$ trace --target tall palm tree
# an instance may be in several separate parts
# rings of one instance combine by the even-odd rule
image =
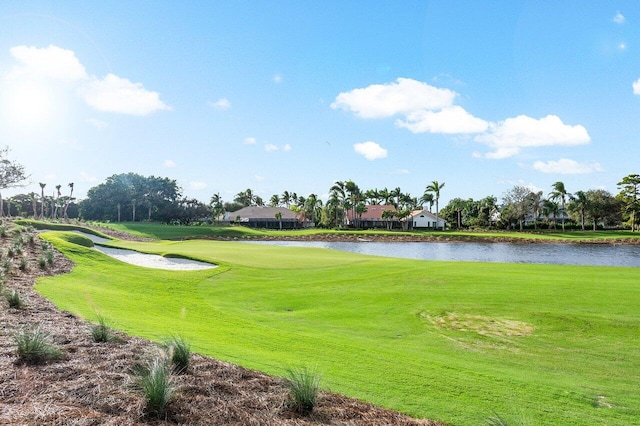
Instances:
[[[289,192],[285,190],[282,195],[281,198],[282,203],[284,203],[287,208],[289,208],[291,201],[291,196]]]
[[[556,203],[559,201],[561,202],[562,210],[562,231],[565,232],[565,206],[567,198],[571,196],[566,190],[564,183],[559,181],[552,184],[553,191],[549,195],[549,199],[555,201]]]
[[[539,214],[540,216],[541,205],[543,197],[543,193],[544,192],[540,191],[535,193],[533,192],[530,193],[529,196],[530,207],[533,218],[534,224],[534,230],[537,230],[537,225]]]
[[[440,192],[445,185],[445,181],[441,184],[437,181],[434,180],[432,183],[425,188],[425,192],[430,192],[434,194],[435,201],[436,207],[436,228],[437,228],[439,220],[438,221],[439,211],[439,204]]]
[[[55,199],[53,212],[52,213],[52,218],[57,219],[59,203],[59,200],[61,196],[61,189],[62,185],[59,184],[55,186],[55,187],[57,191],[57,195]]]
[[[40,213],[41,219],[44,219],[44,211],[45,203],[44,188],[46,187],[46,183],[44,183],[40,182],[39,184],[41,188],[41,215]]]
[[[68,199],[66,200],[63,212],[63,215],[64,219],[68,219],[68,208],[70,204],[73,199],[72,197],[74,188],[74,184],[75,183],[71,182],[67,185],[70,189],[70,194]]]
[[[278,194],[273,194],[270,198],[269,205],[272,207],[278,207],[280,204],[280,198]]]
[[[433,205],[435,201],[433,193],[429,192],[424,192],[424,193],[420,199],[421,200],[419,200],[422,205],[428,204],[429,206],[429,212],[431,213]]]
[[[581,220],[581,230],[584,231],[585,229],[584,218],[585,220],[585,213],[588,206],[588,201],[587,194],[582,191],[577,191],[573,194],[572,201],[573,210],[579,212]]]
[[[343,207],[346,199],[345,184],[343,181],[336,181],[330,189],[330,199],[333,205],[335,202],[336,226],[338,225],[338,219],[339,207]]]

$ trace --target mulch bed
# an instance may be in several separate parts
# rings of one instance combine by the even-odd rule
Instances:
[[[90,324],[69,313],[60,311],[49,301],[32,289],[37,277],[67,273],[74,265],[59,252],[55,252],[53,264],[44,270],[38,265],[44,249],[36,235],[33,244],[24,243],[23,248],[28,267],[23,271],[18,268],[18,258],[10,259],[14,266],[5,277],[5,288],[18,291],[26,306],[20,309],[10,308],[5,297],[0,297],[0,424],[17,425],[163,425],[168,424],[203,425],[442,425],[428,420],[416,420],[399,413],[382,409],[363,402],[327,392],[321,392],[316,409],[308,418],[295,414],[288,406],[288,392],[283,380],[200,355],[194,355],[187,373],[172,377],[178,390],[165,418],[159,419],[146,415],[144,398],[133,386],[136,367],[145,364],[161,350],[154,342],[118,333],[121,342],[95,343],[90,334]],[[48,333],[52,340],[63,352],[63,359],[35,366],[19,362],[14,335],[24,329],[32,329],[38,326]],[[1,266],[7,258],[7,248],[14,243],[15,234],[0,239]]]

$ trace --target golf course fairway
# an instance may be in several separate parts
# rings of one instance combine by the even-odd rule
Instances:
[[[143,242],[117,241],[112,245],[150,253],[171,254],[215,263],[220,267],[203,271],[166,271],[128,265],[76,243],[78,236],[61,231],[41,234],[76,264],[72,273],[39,279],[36,289],[60,308],[93,321],[99,314],[115,327],[133,335],[157,340],[176,335],[183,336],[197,352],[279,376],[289,367],[310,366],[322,373],[322,387],[415,416],[445,421],[455,425],[479,425],[493,415],[515,420],[513,424],[612,425],[640,424],[640,269],[628,268],[419,261],[358,255],[322,249],[283,247],[203,240]]]

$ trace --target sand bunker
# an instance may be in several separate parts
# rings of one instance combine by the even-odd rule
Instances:
[[[211,269],[217,267],[217,265],[188,259],[176,258],[170,258],[157,255],[141,253],[136,251],[95,245],[95,249],[109,256],[121,261],[138,266],[157,269],[189,271],[198,270]],[[90,239],[97,244],[101,244],[113,241],[112,240],[91,234],[75,231]]]

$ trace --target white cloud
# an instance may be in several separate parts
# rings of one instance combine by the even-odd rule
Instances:
[[[60,141],[60,145],[68,149],[78,151],[84,151],[84,146],[78,143],[77,140],[73,139],[64,139]]]
[[[398,78],[395,82],[384,84],[371,85],[367,87],[340,93],[331,105],[333,109],[341,109],[352,112],[362,118],[379,118],[390,117],[397,114],[407,114],[422,110],[439,110],[451,106],[457,94],[449,89],[441,89],[422,82],[406,78]]]
[[[189,188],[193,190],[202,190],[206,188],[207,188],[207,184],[204,182],[192,181],[190,182],[189,183]]]
[[[163,162],[163,165],[168,168],[174,168],[176,167],[176,163],[172,160],[168,159]]]
[[[257,182],[263,182],[265,180],[264,176],[259,175],[255,175],[254,178]]]
[[[371,141],[366,141],[368,142],[354,144],[354,148],[355,152],[364,156],[368,160],[372,161],[378,159],[387,158],[387,150],[382,147],[378,144]]]
[[[586,163],[579,163],[573,160],[564,158],[557,161],[546,161],[548,162],[536,161],[533,165],[533,169],[543,173],[554,174],[584,174],[603,171],[602,167],[598,162]]]
[[[278,150],[278,147],[276,145],[270,144],[266,144],[264,148],[265,148],[265,151],[270,152]]]
[[[475,141],[486,144],[495,151],[485,154],[485,158],[500,159],[510,157],[519,153],[522,148],[546,146],[573,146],[586,144],[590,142],[590,137],[586,129],[580,125],[573,126],[564,124],[558,116],[548,115],[540,119],[536,119],[523,115],[513,118],[509,118],[501,122],[489,124],[488,132],[475,137]]]
[[[29,47],[23,45],[10,48],[11,55],[21,64],[13,67],[8,76],[10,78],[31,77],[70,81],[81,80],[87,78],[86,70],[76,57],[74,52],[52,45],[46,48]]]
[[[424,110],[412,112],[407,115],[406,120],[396,119],[396,126],[406,128],[414,133],[422,133],[426,132],[433,133],[458,134],[465,133],[480,133],[486,131],[489,124],[484,120],[475,117],[470,114],[460,106],[450,106],[436,112],[432,111]]]
[[[243,143],[246,144],[255,144],[256,142],[256,138],[254,137],[248,137],[244,139]]]
[[[636,95],[640,95],[640,79],[637,79],[632,85],[633,89],[633,93]]]
[[[119,77],[113,74],[109,74],[103,79],[92,78],[78,89],[78,93],[85,102],[97,110],[102,111],[144,116],[160,110],[171,110],[171,108],[162,102],[159,97],[159,92],[147,91],[141,83],[133,83],[127,79]]]
[[[214,102],[210,101],[207,102],[207,104],[215,109],[220,110],[226,110],[230,108],[231,104],[229,100],[225,98],[222,98]]]
[[[282,147],[283,151],[287,152],[291,151],[292,148],[290,144],[286,144]]]
[[[401,175],[410,174],[410,171],[407,169],[398,169],[393,173],[396,174]]]
[[[627,49],[627,44],[624,42],[620,42],[617,47],[618,47],[619,50],[623,51]]]
[[[281,75],[277,74],[273,76],[273,79],[274,83],[278,84],[282,82],[283,81],[283,77]]]
[[[616,15],[614,17],[612,21],[618,24],[623,24],[626,20],[626,18],[618,11]]]
[[[87,123],[91,125],[98,130],[102,131],[109,127],[109,123],[104,121],[92,118],[86,120]]]

